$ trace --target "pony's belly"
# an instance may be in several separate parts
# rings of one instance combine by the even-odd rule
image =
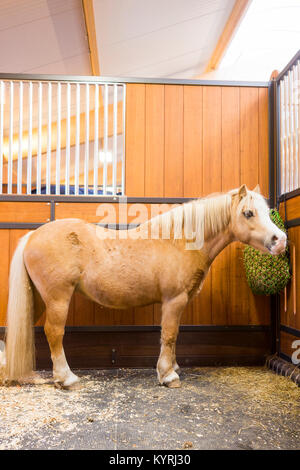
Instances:
[[[161,298],[158,289],[153,284],[137,283],[133,285],[130,283],[119,280],[117,283],[115,277],[113,281],[107,282],[104,280],[98,279],[91,282],[83,282],[78,286],[78,290],[99,304],[109,308],[117,308],[124,309],[132,307],[145,306],[153,303],[160,302]]]

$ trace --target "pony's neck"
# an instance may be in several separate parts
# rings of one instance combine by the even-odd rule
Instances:
[[[221,251],[232,242],[235,240],[235,239],[229,227],[227,229],[219,233],[218,233],[213,237],[205,241],[204,245],[203,247],[211,261],[212,262]]]

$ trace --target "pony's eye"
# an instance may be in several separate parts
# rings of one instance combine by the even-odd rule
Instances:
[[[243,212],[244,216],[248,219],[254,216],[253,212],[250,210],[245,210],[247,211]]]

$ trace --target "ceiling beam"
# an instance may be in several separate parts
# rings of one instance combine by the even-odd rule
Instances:
[[[230,15],[220,37],[212,55],[209,61],[205,70],[205,73],[207,73],[217,69],[229,45],[233,38],[236,31],[244,16],[246,12],[249,7],[252,0],[236,0]]]
[[[91,66],[92,70],[92,74],[95,76],[100,76],[100,69],[98,51],[96,35],[95,19],[94,12],[93,0],[82,0],[84,14],[87,34],[89,46]]]

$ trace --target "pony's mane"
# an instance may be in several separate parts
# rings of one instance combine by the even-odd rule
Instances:
[[[190,201],[174,208],[162,214],[160,214],[147,221],[143,226],[151,229],[152,234],[154,233],[159,234],[159,238],[168,238],[177,239],[182,238],[192,240],[195,236],[200,237],[203,241],[208,238],[212,237],[218,233],[223,231],[229,225],[231,214],[231,195],[227,193],[225,194],[213,194],[204,198]]]

